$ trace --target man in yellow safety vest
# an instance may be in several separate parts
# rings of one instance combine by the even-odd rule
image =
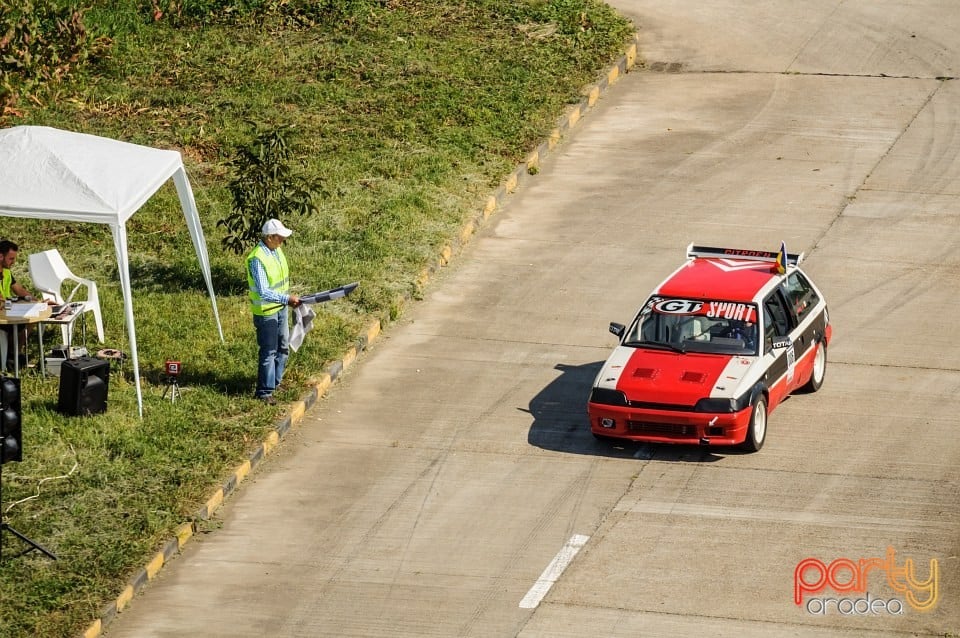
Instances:
[[[246,258],[248,286],[259,352],[257,381],[255,397],[271,405],[277,404],[273,393],[281,383],[289,354],[289,331],[287,307],[298,307],[301,303],[299,297],[290,293],[289,268],[281,246],[293,231],[286,227],[278,219],[269,219],[262,228],[262,239]]]
[[[14,278],[11,269],[17,260],[19,249],[17,244],[9,240],[1,240],[0,245],[0,303],[18,298],[27,301],[33,301],[37,298],[33,294]],[[26,331],[19,330],[19,343],[21,358],[25,363]],[[0,338],[7,339],[12,335],[14,326],[10,325],[1,327]],[[7,350],[8,356],[12,357],[13,349],[11,340]],[[1,364],[0,369],[4,369]]]

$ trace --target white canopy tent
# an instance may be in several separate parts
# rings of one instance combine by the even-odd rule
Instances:
[[[19,126],[0,130],[0,216],[61,220],[107,224],[111,228],[122,289],[125,314],[140,417],[143,409],[127,247],[126,221],[172,176],[183,212],[209,293],[220,339],[224,339],[211,277],[208,255],[195,200],[179,152],[152,148],[96,136],[37,126]]]

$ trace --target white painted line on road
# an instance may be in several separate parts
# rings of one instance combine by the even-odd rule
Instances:
[[[579,551],[591,537],[584,535],[575,534],[570,539],[547,566],[539,578],[520,602],[519,607],[526,609],[533,609],[537,607],[557,580]]]
[[[807,524],[834,527],[872,529],[882,529],[887,528],[907,530],[930,529],[954,530],[957,522],[952,520],[942,522],[883,517],[871,517],[847,515],[810,511],[765,510],[694,503],[659,502],[643,501],[625,505],[622,501],[615,506],[614,511],[655,515],[752,520],[786,523]]]

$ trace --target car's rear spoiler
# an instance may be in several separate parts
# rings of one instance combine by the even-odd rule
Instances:
[[[771,262],[776,263],[780,253],[776,251],[763,251],[743,249],[697,246],[691,243],[687,249],[687,259],[702,258],[721,258]],[[804,253],[786,253],[787,265],[798,266],[804,257]]]

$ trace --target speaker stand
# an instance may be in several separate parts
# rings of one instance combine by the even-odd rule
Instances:
[[[57,556],[41,545],[2,521],[2,464],[0,464],[0,559],[2,559],[2,545],[3,532],[9,532],[29,546],[29,547],[16,556],[22,556],[34,550],[40,551],[52,560],[57,560]]]

